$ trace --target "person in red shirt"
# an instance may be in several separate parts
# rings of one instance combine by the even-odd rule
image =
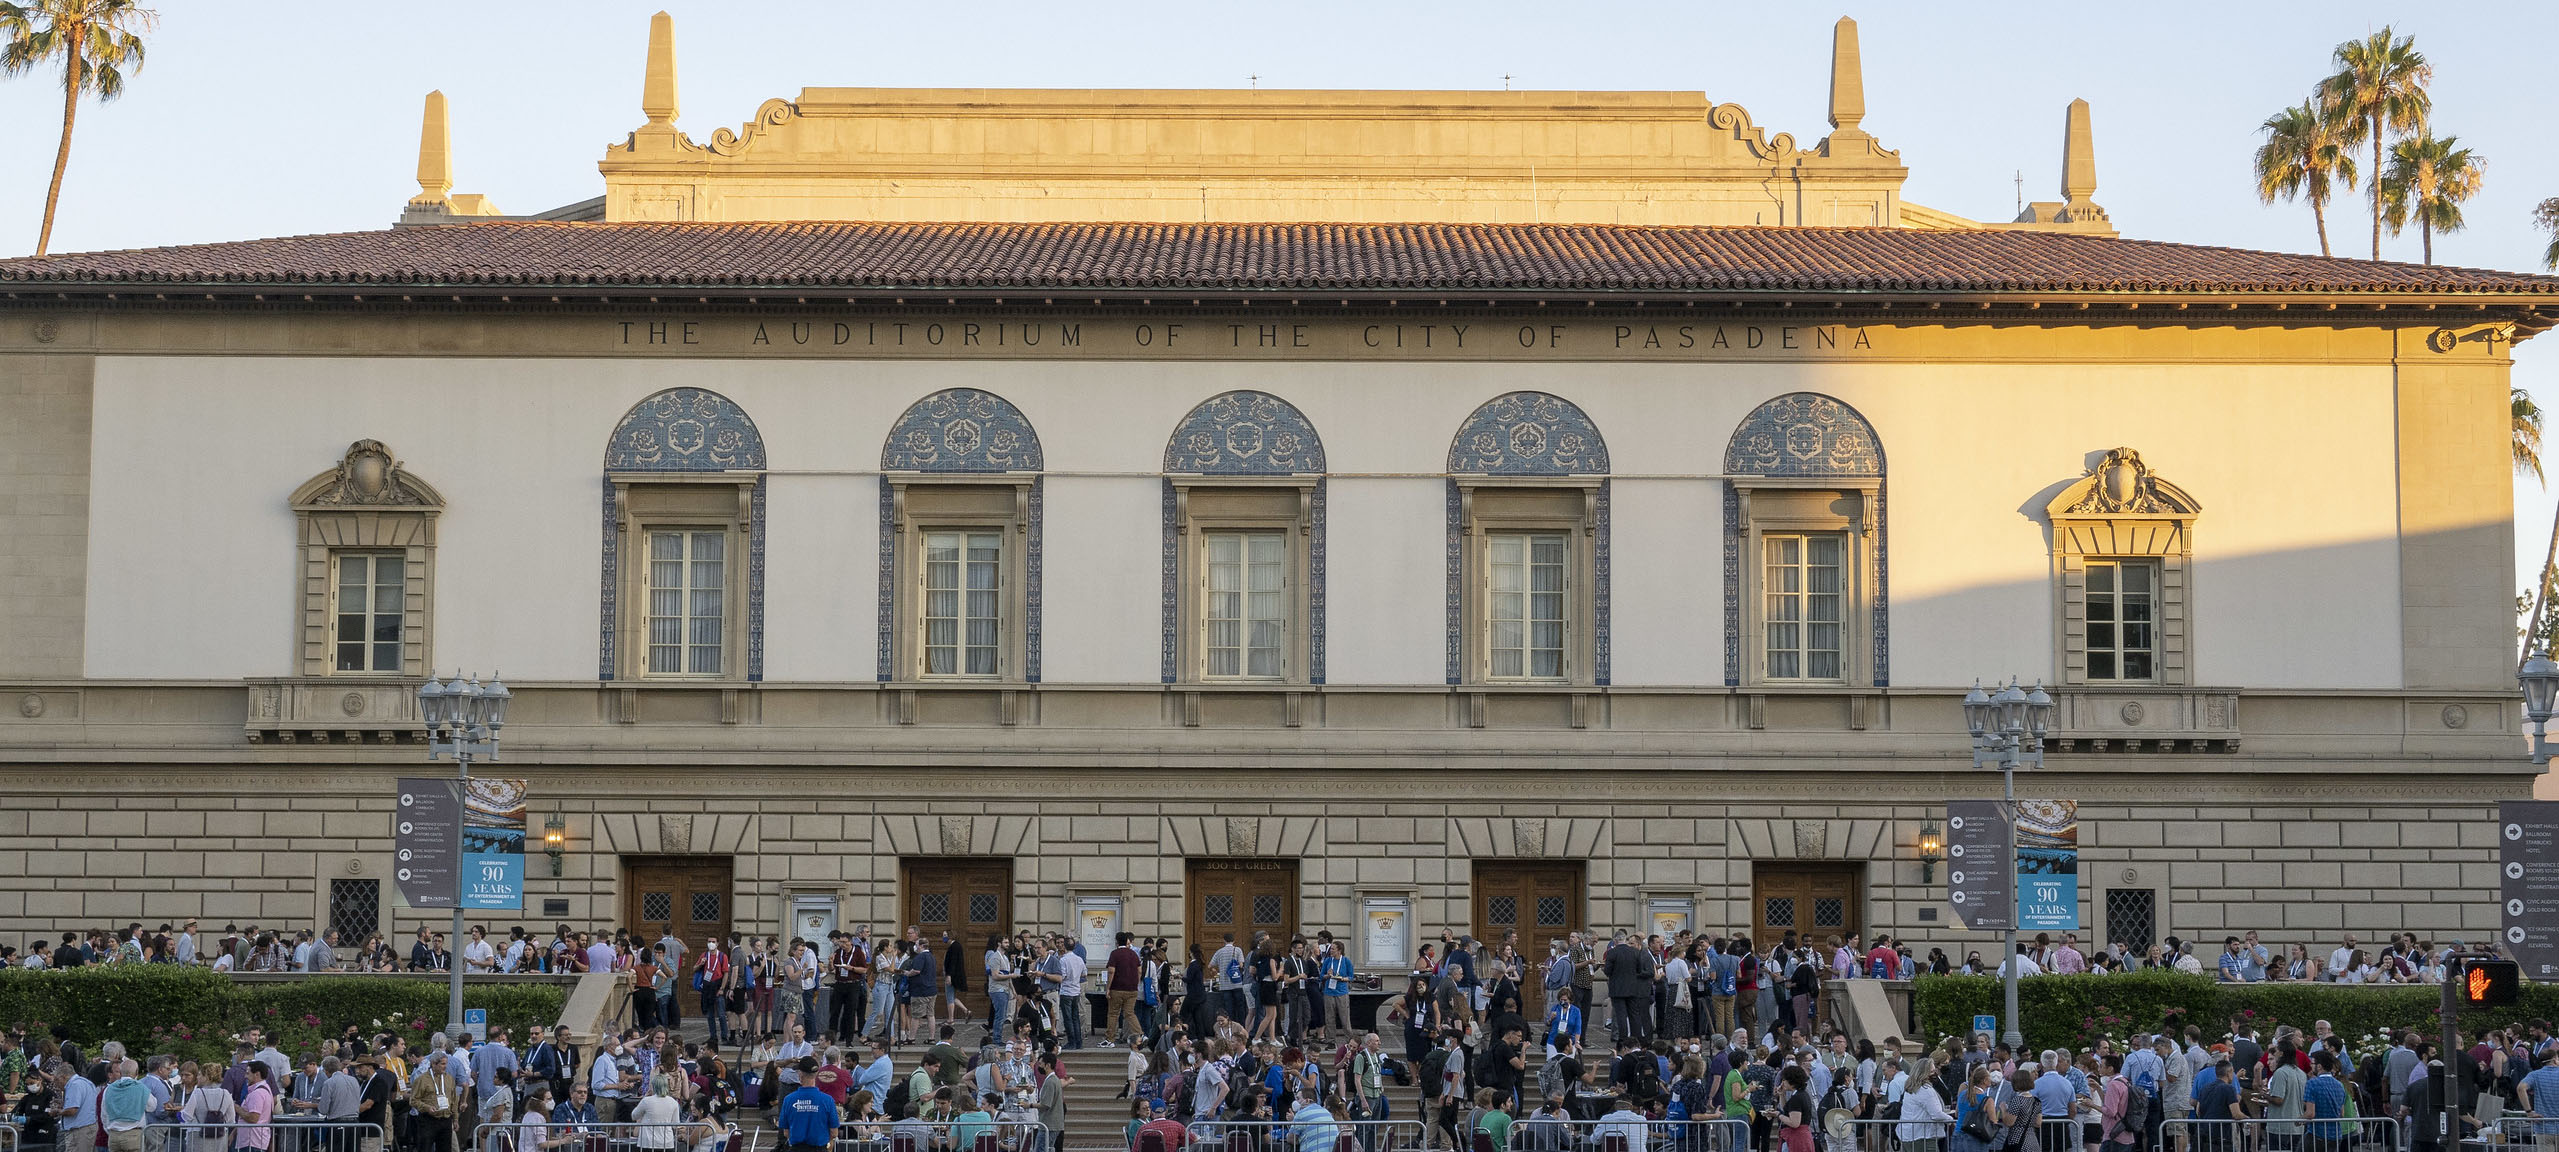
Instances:
[[[844,1107],[854,1081],[852,1074],[841,1065],[842,1054],[840,1048],[830,1047],[825,1051],[822,1065],[813,1073],[813,1085],[832,1099],[840,1110]]]
[[[1888,978],[1895,973],[1898,962],[1898,955],[1890,945],[1889,937],[1878,933],[1865,957],[1865,971],[1860,975],[1871,976],[1881,975]]]
[[[1187,1134],[1183,1125],[1168,1115],[1166,1103],[1159,1098],[1146,1101],[1148,1120],[1138,1128],[1132,1147],[1137,1152],[1180,1152],[1186,1146]],[[1151,1145],[1148,1136],[1151,1132],[1161,1142],[1160,1149]]]

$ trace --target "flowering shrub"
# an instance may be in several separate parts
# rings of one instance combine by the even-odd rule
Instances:
[[[144,1055],[168,1053],[186,1059],[225,1059],[250,1025],[258,1026],[283,1051],[294,1056],[316,1050],[319,1040],[341,1035],[349,1024],[361,1024],[367,1033],[405,1026],[420,1036],[444,1018],[447,990],[444,982],[381,976],[320,976],[288,983],[239,983],[206,969],[168,965],[131,965],[30,972],[22,969],[0,972],[0,1025],[24,1025],[32,1034],[60,1025],[92,1052],[100,1040],[117,1039]],[[565,989],[545,983],[467,986],[465,1004],[489,1010],[492,1023],[521,1032],[526,1025],[555,1023],[565,1003]]]

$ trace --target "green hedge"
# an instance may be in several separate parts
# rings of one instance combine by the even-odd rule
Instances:
[[[101,1040],[120,1040],[137,1056],[166,1053],[194,1060],[227,1059],[232,1036],[251,1026],[262,1027],[282,1051],[297,1058],[354,1023],[368,1033],[397,1030],[420,1042],[443,1024],[449,990],[443,981],[385,976],[321,976],[289,982],[241,983],[207,969],[169,965],[116,965],[51,971],[11,970],[0,974],[0,1022],[36,1034],[60,1026],[92,1053]],[[467,984],[465,1005],[489,1010],[491,1022],[521,1034],[525,1026],[557,1022],[566,999],[566,989],[546,984]]]
[[[2360,1038],[2383,1029],[2416,1028],[2430,1036],[2440,1029],[2441,990],[2435,986],[2344,986],[2316,983],[2226,984],[2212,978],[2169,971],[2151,970],[2119,975],[2044,975],[2020,981],[2020,1008],[2029,1048],[2086,1047],[2101,1035],[2121,1041],[2128,1034],[2197,1025],[2212,1039],[2226,1035],[2233,1019],[2248,1019],[2266,1036],[2277,1023],[2309,1028],[2315,1020],[2328,1020],[2339,1034]],[[1975,1014],[2002,1015],[2002,982],[1995,976],[1922,976],[1914,983],[1914,1010],[1922,1039],[1968,1035]],[[2458,1024],[2464,1034],[2533,1019],[2559,1019],[2559,985],[2526,983],[2517,1003],[2504,1008],[2462,1011]]]

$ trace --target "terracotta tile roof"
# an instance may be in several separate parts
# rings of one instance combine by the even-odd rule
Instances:
[[[1572,225],[692,223],[581,223],[506,221],[0,260],[0,293],[19,285],[127,285],[472,288],[779,288],[983,291],[1422,293],[1853,293],[1857,294],[2216,293],[2559,294],[2559,277],[2314,257],[2214,247],[2034,232],[1730,227],[1623,227]]]

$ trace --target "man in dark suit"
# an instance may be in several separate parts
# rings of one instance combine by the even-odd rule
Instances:
[[[1651,1033],[1649,1009],[1653,993],[1651,955],[1622,932],[1615,933],[1603,960],[1603,970],[1612,1004],[1612,1029],[1618,1046],[1648,1040]]]

